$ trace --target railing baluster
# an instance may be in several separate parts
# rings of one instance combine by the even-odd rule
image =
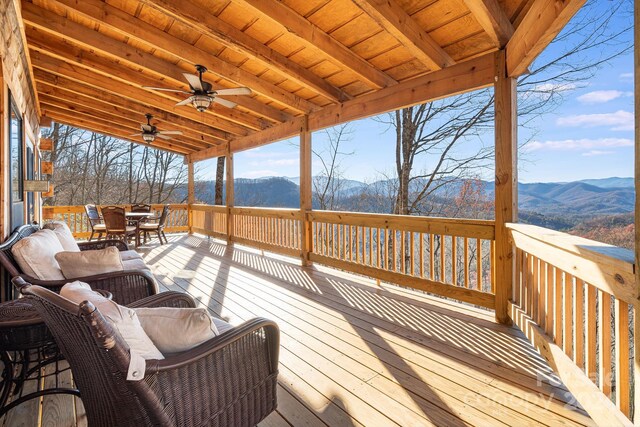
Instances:
[[[584,288],[581,282],[577,278],[572,277],[574,296],[573,315],[573,322],[575,330],[574,333],[574,361],[580,368],[584,369],[584,316],[583,312],[584,306]]]
[[[607,396],[611,396],[611,316],[610,295],[598,289],[598,310],[599,316],[598,320],[599,326],[598,335],[599,361],[598,365],[599,369],[598,385],[602,392]]]
[[[481,239],[476,239],[476,258],[477,256],[476,263],[477,263],[476,268],[477,269],[476,276],[477,274],[476,289],[481,290],[483,289],[482,285],[483,281],[482,279],[483,275],[482,260],[482,246]]]
[[[451,285],[458,286],[457,279],[457,236],[451,236]]]
[[[629,341],[629,308],[628,304],[615,298],[615,347],[616,379],[615,386],[616,405],[626,416],[630,416],[630,400],[629,353],[630,342]]]
[[[553,329],[554,325],[553,321],[554,311],[555,310],[554,301],[553,268],[551,264],[545,262],[545,273],[546,295],[546,315],[545,324],[546,326],[545,331],[549,336],[553,336],[554,331]]]
[[[563,285],[564,287],[564,347],[565,352],[570,358],[574,359],[573,336],[574,331],[573,320],[573,292],[572,277],[565,273],[563,273],[564,281]]]
[[[464,278],[464,285],[462,285],[466,288],[470,288],[469,277],[469,241],[467,237],[464,237],[463,242],[463,256]]]
[[[430,243],[429,247],[430,257],[429,255],[430,263],[430,278],[431,280],[435,280],[435,237],[433,233],[429,234]]]
[[[424,233],[418,233],[419,237],[419,274],[421,278],[424,278],[425,269],[425,265],[424,250],[425,250],[424,245],[424,240],[425,238]]]
[[[444,235],[440,235],[440,275],[439,280],[444,283],[446,283],[446,270],[445,257],[446,247],[445,240],[446,236]]]
[[[596,349],[597,341],[596,332],[597,328],[596,307],[596,288],[586,283],[586,329],[587,333],[586,342],[586,374],[595,384],[597,379],[596,375],[597,367]]]
[[[411,276],[415,276],[415,239],[414,232],[410,232],[410,243],[409,241],[410,249],[410,272]]]

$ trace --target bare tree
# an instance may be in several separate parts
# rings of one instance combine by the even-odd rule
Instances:
[[[223,187],[224,179],[225,161],[225,157],[222,156],[217,158],[216,172],[215,187],[215,205],[224,205],[223,198]]]
[[[327,142],[325,146],[321,148],[317,148],[319,144],[315,144],[316,148],[312,150],[313,155],[318,159],[322,167],[320,173],[313,177],[313,195],[319,208],[323,210],[332,210],[336,209],[338,201],[343,195],[344,183],[343,171],[341,167],[341,162],[345,156],[353,155],[353,152],[343,152],[341,146],[352,139],[353,129],[350,123],[341,125],[330,128],[324,130]]]

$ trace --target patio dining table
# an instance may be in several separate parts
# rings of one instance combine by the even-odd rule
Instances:
[[[137,248],[140,244],[140,238],[139,227],[140,223],[147,219],[153,218],[157,218],[156,214],[152,212],[125,212],[125,218],[132,223],[135,223],[136,231],[135,240],[135,244]]]

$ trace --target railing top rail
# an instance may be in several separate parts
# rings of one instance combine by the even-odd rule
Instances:
[[[532,225],[510,223],[506,225],[511,231],[512,240],[517,247],[558,268],[565,271],[629,304],[634,304],[636,299],[634,253],[629,250],[576,236]]]
[[[430,216],[403,215],[380,213],[372,213],[345,211],[314,210],[309,213],[315,218],[334,217],[347,216],[351,217],[372,218],[383,218],[391,220],[400,220],[409,219],[419,221],[444,223],[453,224],[468,224],[492,227],[495,225],[495,221],[491,220],[472,219],[460,218],[454,218]]]

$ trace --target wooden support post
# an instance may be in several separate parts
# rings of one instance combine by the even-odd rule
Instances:
[[[194,167],[194,163],[189,161],[188,166],[188,196],[187,200],[188,206],[187,204],[188,218],[188,230],[189,234],[192,234],[192,228],[193,222],[191,205],[195,204],[195,188]]]
[[[636,293],[634,319],[634,368],[633,372],[634,378],[634,424],[640,427],[640,301],[640,221],[640,197],[635,197],[635,257]],[[639,92],[640,88],[640,73],[638,73],[640,65],[640,2],[635,1],[634,12],[634,76],[635,126],[635,184],[636,196],[640,190],[640,96]]]
[[[229,148],[229,143],[227,145],[225,165],[226,181],[226,195],[227,217],[227,241],[230,242],[234,233],[233,224],[234,226],[233,215],[231,209],[234,205],[234,183],[233,160],[233,154]]]
[[[496,320],[505,324],[511,324],[508,309],[508,303],[512,296],[514,251],[506,224],[517,221],[517,79],[507,77],[505,50],[496,52],[495,108],[495,253],[495,312]]]
[[[312,146],[311,133],[308,127],[308,116],[305,116],[303,122],[300,133],[300,208],[302,215],[301,226],[302,264],[306,266],[310,265],[309,254],[312,250],[312,229],[308,214],[312,209]]]

